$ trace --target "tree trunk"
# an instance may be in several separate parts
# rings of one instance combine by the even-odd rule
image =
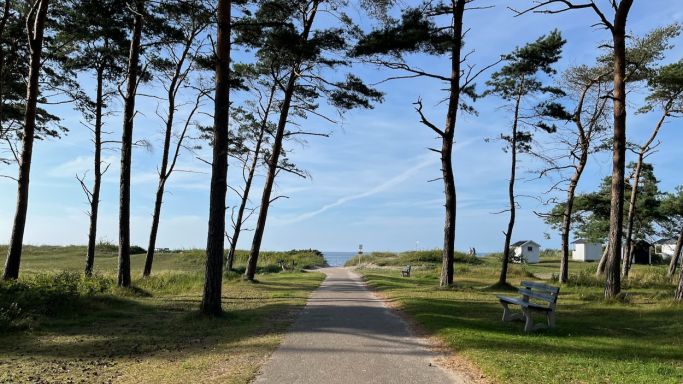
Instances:
[[[85,275],[89,277],[93,275],[94,261],[96,246],[97,227],[100,191],[102,174],[101,167],[102,131],[102,117],[104,100],[103,99],[103,87],[104,65],[100,65],[97,70],[97,87],[96,96],[94,138],[95,142],[94,163],[94,175],[93,186],[90,204],[90,218],[85,269]]]
[[[625,77],[625,37],[627,16],[634,0],[621,0],[615,14],[615,20],[612,28],[614,57],[614,80],[613,103],[614,122],[613,143],[613,159],[611,193],[610,222],[609,240],[610,244],[606,265],[606,279],[604,292],[605,298],[613,298],[621,292],[620,266],[621,262],[622,239],[624,183],[626,139],[626,100]]]
[[[571,216],[573,212],[573,208],[575,192],[580,178],[586,163],[588,154],[587,151],[583,151],[578,165],[570,181],[567,192],[567,201],[564,213],[563,212],[562,236],[562,257],[560,269],[560,283],[567,283],[569,274],[568,270],[569,264],[569,238],[571,227]]]
[[[604,276],[605,272],[606,263],[609,253],[609,247],[610,249],[609,242],[608,243],[604,250],[600,260],[597,267],[596,273],[596,277]]]
[[[444,287],[452,285],[454,277],[454,262],[456,219],[456,190],[452,162],[452,151],[459,104],[460,92],[462,31],[465,0],[452,1],[453,11],[453,27],[451,51],[451,68],[449,101],[444,131],[442,137],[441,158],[442,174],[444,182],[445,207],[444,240],[442,259],[442,269],[440,281],[440,286]]]
[[[143,273],[143,277],[150,277],[155,251],[161,209],[165,185],[165,179],[160,178],[156,194],[152,222],[145,261]]]
[[[564,213],[562,227],[562,257],[560,269],[560,283],[567,283],[569,272],[569,238],[571,227],[574,199],[577,186],[587,163],[592,133],[596,123],[595,119],[598,109],[594,114],[587,133],[581,119],[583,114],[585,98],[590,89],[595,84],[592,80],[583,90],[579,98],[575,116],[575,122],[578,132],[579,147],[581,152],[578,163],[575,168],[575,171],[570,180],[567,192],[567,201]]]
[[[126,94],[124,102],[123,129],[121,143],[120,188],[119,215],[119,243],[118,266],[118,287],[129,287],[131,283],[130,260],[130,189],[133,131],[135,112],[135,103],[138,79],[138,69],[141,46],[141,40],[143,19],[142,14],[144,6],[143,0],[137,0],[134,11],[134,19],[128,66],[128,70]]]
[[[631,194],[629,202],[629,208],[627,220],[627,226],[625,243],[624,247],[626,250],[626,254],[622,261],[622,274],[624,278],[628,277],[629,272],[633,255],[633,249],[634,249],[632,240],[634,223],[635,219],[637,198],[640,176],[642,170],[642,166],[644,158],[644,153],[640,151],[633,177]]]
[[[678,285],[677,289],[675,293],[675,300],[678,301],[683,301],[683,258],[681,258],[681,263],[679,277]]]
[[[4,78],[1,74],[5,73],[5,50],[0,49],[0,140],[5,140],[5,136],[8,132],[8,129],[6,129],[2,126],[2,122],[5,121],[4,116]],[[6,0],[3,7],[3,15],[0,21],[0,44],[4,44],[4,38],[3,38],[6,27],[6,24],[9,18],[10,14],[10,10],[11,2]]]
[[[234,262],[235,253],[244,218],[244,214],[248,200],[249,195],[255,172],[257,167],[264,136],[267,127],[268,119],[273,102],[275,94],[277,90],[277,83],[275,83],[271,89],[269,98],[260,127],[259,135],[257,139],[254,151],[254,157],[250,166],[241,200],[240,206],[238,210],[238,214],[235,222],[235,226],[231,240],[230,247],[226,263],[226,271],[232,271]]]
[[[210,192],[206,266],[205,271],[205,281],[201,306],[201,312],[207,315],[219,315],[222,311],[221,302],[222,280],[224,249],[226,196],[227,188],[228,154],[228,132],[230,97],[230,86],[231,12],[231,0],[219,0],[217,12],[218,18],[217,43],[217,60],[215,74],[215,81],[216,87],[214,101],[215,105],[214,112],[213,143],[211,186]]]
[[[28,204],[30,171],[36,123],[37,105],[39,94],[39,84],[43,38],[49,0],[37,0],[40,4],[36,4],[35,11],[27,17],[27,26],[30,30],[29,35],[30,58],[27,91],[27,99],[24,120],[21,160],[19,166],[16,209],[3,277],[5,280],[18,279]],[[33,16],[33,20],[29,19]]]
[[[271,195],[275,177],[277,173],[277,167],[282,148],[282,143],[292,97],[298,75],[296,70],[292,70],[286,87],[279,121],[270,157],[268,161],[268,171],[263,189],[261,202],[259,212],[246,269],[244,276],[245,280],[253,281],[255,275],[262,239],[264,233],[268,211],[271,200]]]
[[[666,275],[670,278],[674,275],[678,261],[681,257],[681,251],[683,247],[683,227],[678,237],[674,253],[671,258],[669,267]]]
[[[638,189],[642,167],[646,154],[650,151],[650,147],[656,138],[670,111],[671,105],[669,104],[665,109],[649,138],[640,148],[633,181],[627,223],[626,244],[625,246],[628,251],[628,255],[623,259],[622,273],[625,278],[627,277],[631,266],[633,256],[632,237],[635,218]]]
[[[268,170],[263,190],[259,213],[244,277],[245,280],[253,281],[255,274],[262,240],[265,228],[269,206],[271,202],[272,189],[277,171],[279,158],[282,150],[282,145],[291,102],[298,76],[300,60],[297,60],[292,70],[285,88],[283,101],[280,109],[281,111],[270,158],[268,161]],[[310,31],[317,12],[318,2],[314,2],[313,8],[304,26],[302,37],[302,41],[308,41]]]
[[[515,222],[516,212],[514,189],[516,176],[517,138],[517,132],[522,91],[521,93],[521,89],[516,101],[512,133],[510,146],[511,152],[511,169],[508,192],[508,195],[510,207],[510,215],[506,233],[505,234],[505,239],[502,264],[498,284],[501,285],[507,284],[507,274],[510,257],[510,245]]]
[[[173,76],[167,92],[168,104],[168,108],[165,127],[165,134],[163,147],[161,167],[159,171],[159,180],[157,189],[148,245],[143,273],[143,277],[149,277],[151,273],[155,250],[164,192],[166,183],[173,169],[169,169],[169,164],[170,150],[176,106],[175,101],[178,89],[182,82],[181,78],[184,64],[190,49],[195,32],[191,31],[191,37],[186,40],[182,52],[175,65]],[[178,153],[176,149],[176,157]]]

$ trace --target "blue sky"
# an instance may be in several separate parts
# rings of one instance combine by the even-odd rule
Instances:
[[[366,250],[402,250],[439,247],[442,242],[443,198],[441,182],[426,182],[439,176],[438,156],[425,148],[438,144],[433,133],[419,123],[412,104],[421,96],[427,116],[442,125],[445,107],[440,102],[444,95],[438,82],[421,79],[388,82],[377,86],[386,93],[384,103],[371,110],[351,111],[340,125],[334,126],[312,118],[301,123],[307,128],[333,133],[330,138],[309,138],[306,144],[290,144],[292,161],[312,174],[310,181],[284,174],[277,182],[277,192],[290,198],[278,200],[271,209],[263,245],[263,249],[317,248],[323,250],[354,251],[361,242]],[[501,249],[508,215],[493,213],[505,209],[509,161],[499,142],[485,142],[485,138],[495,137],[509,128],[510,118],[498,99],[488,97],[475,103],[480,116],[459,115],[454,160],[458,199],[456,247],[463,250],[473,245],[481,252]],[[79,113],[63,107],[56,111],[72,131],[63,139],[38,142],[34,149],[29,210],[25,239],[28,244],[85,244],[87,233],[86,200],[75,177],[91,167],[92,152],[89,132],[79,124]],[[482,1],[482,5],[496,3],[496,8],[469,12],[465,17],[470,30],[466,47],[473,49],[472,63],[481,66],[557,27],[568,41],[558,69],[591,61],[597,53],[595,47],[609,38],[607,32],[589,27],[597,21],[588,10],[557,15],[530,15],[514,18],[506,5],[523,6],[527,1]],[[186,152],[180,159],[179,169],[189,171],[174,174],[167,187],[157,246],[177,248],[204,247],[208,209],[209,167]],[[133,243],[146,246],[156,184],[156,171],[160,156],[161,122],[154,117],[155,99],[139,98],[135,137],[149,139],[155,146],[154,150],[135,149],[133,169],[131,234]],[[659,151],[650,157],[662,190],[669,191],[682,182],[680,170],[683,121],[671,121],[661,133]],[[629,32],[640,36],[655,27],[683,20],[681,0],[636,1],[629,22]],[[559,237],[533,213],[547,209],[534,198],[522,197],[513,239],[534,239],[545,247],[559,247]],[[99,239],[117,241],[118,153],[111,149],[104,154],[112,165],[103,185]],[[16,185],[10,180],[0,178],[0,242],[8,243],[14,209]],[[535,179],[529,171],[538,165],[528,158],[521,159],[518,195],[542,196],[552,181]],[[593,157],[578,190],[593,190],[612,168],[608,154]],[[640,143],[653,127],[654,115],[629,115],[628,138]],[[397,73],[357,64],[352,70],[372,84]],[[447,74],[448,59],[416,56],[410,62]],[[106,131],[112,132],[112,138],[120,137],[120,115],[108,116]],[[683,38],[678,37],[675,48],[667,53],[667,63],[683,58]],[[636,92],[631,97],[630,111],[636,110],[642,96]],[[230,167],[230,183],[240,181],[237,167]],[[251,236],[247,232],[241,237],[240,248],[248,248]],[[228,206],[236,204],[235,195],[229,195]],[[363,27],[371,27],[372,22],[361,20]],[[149,85],[147,92],[161,89]],[[262,174],[257,181],[257,192],[262,180]],[[479,82],[481,88],[486,79],[487,74]],[[84,78],[86,88],[92,81]],[[352,17],[361,14],[352,10]]]

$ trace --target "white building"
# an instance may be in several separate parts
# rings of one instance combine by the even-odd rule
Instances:
[[[579,261],[599,261],[602,255],[602,244],[594,242],[584,239],[577,239],[571,244],[574,244],[574,249],[572,253],[572,260]]]
[[[671,258],[674,254],[677,240],[673,239],[661,239],[654,243],[655,249],[655,253],[660,254],[664,258]]]
[[[540,245],[534,241],[528,240],[524,240],[513,243],[511,246],[514,252],[514,257],[512,262],[524,262],[530,264],[534,264],[539,262],[540,258]]]

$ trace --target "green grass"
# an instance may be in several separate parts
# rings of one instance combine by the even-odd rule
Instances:
[[[203,264],[200,250],[158,254],[152,278],[143,279],[139,275],[144,255],[133,255],[134,280],[132,289],[120,289],[115,286],[116,255],[103,252],[96,257],[96,278],[86,279],[81,275],[84,247],[69,247],[28,247],[22,260],[22,269],[19,282],[0,282],[0,383],[32,382],[51,383],[123,383],[144,382],[175,383],[198,382],[245,383],[250,381],[266,357],[276,348],[294,313],[303,306],[309,293],[319,285],[323,278],[322,274],[293,271],[284,273],[263,273],[257,276],[259,282],[249,283],[229,275],[224,282],[223,297],[224,316],[214,319],[201,316],[198,311],[203,283]],[[266,257],[264,267],[271,265]],[[283,257],[297,257],[283,253]]]
[[[429,268],[442,264],[442,251],[437,249],[432,250],[410,251],[397,253],[391,252],[375,252],[361,255],[357,255],[348,260],[344,266],[356,266],[360,264],[370,264],[380,266],[403,266],[408,265],[425,267]],[[468,264],[482,264],[482,259],[460,252],[455,252],[455,259],[457,263]]]
[[[485,257],[481,265],[461,265],[456,268],[456,285],[448,289],[438,289],[438,269],[419,270],[410,278],[401,278],[398,269],[359,269],[370,285],[395,301],[418,322],[460,354],[480,367],[487,376],[500,383],[683,383],[683,307],[672,302],[674,284],[661,281],[664,266],[635,266],[630,281],[625,282],[627,303],[608,303],[603,300],[601,281],[591,281],[596,264],[572,263],[573,283],[562,287],[558,303],[557,328],[529,334],[523,333],[523,323],[504,323],[500,321],[502,310],[495,297],[496,291],[488,288],[497,281],[498,259]],[[516,285],[532,276],[557,273],[559,266],[557,258],[546,258],[539,265],[511,266],[509,282]]]
[[[84,267],[86,250],[84,246],[73,245],[69,246],[34,246],[28,245],[24,247],[21,262],[21,274],[68,271],[81,272]],[[317,250],[293,250],[284,252],[265,251],[260,253],[257,267],[264,272],[282,270],[277,261],[283,261],[289,269],[301,269],[324,265],[323,255]],[[173,250],[169,252],[155,252],[153,268],[152,272],[196,272],[203,271],[206,251],[198,249],[187,250]],[[118,255],[116,246],[106,243],[98,244],[94,267],[94,273],[112,273],[117,270],[118,260]],[[131,269],[134,274],[141,275],[146,254],[140,253],[131,255]],[[234,267],[238,270],[244,270],[249,252],[237,249]],[[0,249],[0,254],[6,255],[8,246],[2,245]]]

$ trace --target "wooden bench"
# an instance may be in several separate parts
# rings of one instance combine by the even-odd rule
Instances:
[[[503,321],[524,320],[526,322],[524,330],[526,332],[542,328],[546,328],[544,324],[533,325],[532,313],[537,312],[545,314],[548,328],[554,328],[555,324],[555,310],[557,299],[559,292],[559,288],[536,282],[522,281],[522,287],[518,291],[523,297],[516,298],[499,295],[497,297],[503,307]],[[508,306],[511,304],[521,306],[522,313],[512,313]]]
[[[411,265],[407,265],[402,269],[401,274],[402,277],[410,277],[411,271]]]

